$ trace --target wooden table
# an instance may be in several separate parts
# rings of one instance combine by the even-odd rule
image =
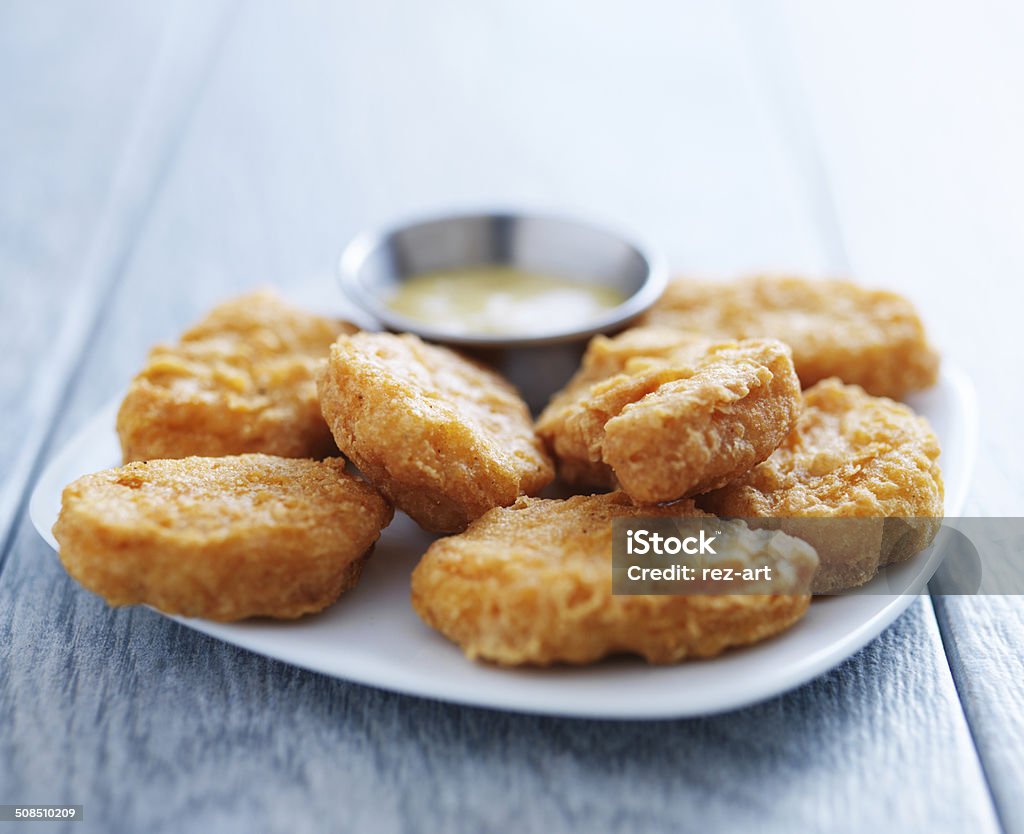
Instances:
[[[70,581],[26,519],[25,502],[40,468],[73,430],[124,386],[154,340],[172,337],[217,299],[258,284],[282,285],[294,293],[324,285],[344,241],[362,226],[441,207],[523,203],[582,210],[626,221],[662,244],[678,269],[717,275],[764,267],[856,276],[866,283],[897,288],[916,299],[946,360],[967,369],[979,390],[982,446],[968,512],[977,515],[1021,514],[1020,325],[1024,288],[1024,78],[1022,6],[991,0],[967,4],[802,2],[666,3],[462,2],[300,3],[62,4],[24,1],[0,5],[0,383],[0,535],[0,802],[84,803],[86,831],[640,831],[1024,831],[1024,608],[1016,597],[921,599],[881,637],[833,672],[791,694],[743,711],[701,720],[615,723],[518,716],[403,697],[309,673],[207,639],[146,610],[111,610]]]

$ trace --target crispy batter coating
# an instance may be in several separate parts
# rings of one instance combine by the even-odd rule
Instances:
[[[744,518],[777,517],[765,525],[804,538],[816,547],[822,563],[813,586],[814,593],[832,593],[860,585],[871,579],[880,567],[904,560],[928,547],[939,528],[943,514],[943,485],[939,464],[940,444],[927,422],[901,403],[868,395],[858,386],[845,386],[838,380],[829,378],[804,392],[804,408],[796,427],[772,456],[732,484],[697,499],[701,508],[720,515]]]
[[[860,385],[873,395],[901,398],[908,392],[935,384],[939,363],[938,355],[928,342],[921,321],[910,301],[892,292],[864,288],[850,282],[813,280],[783,276],[756,276],[727,283],[702,281],[685,278],[676,279],[640,324],[672,327],[717,339],[776,338],[790,345],[796,369],[804,388],[832,375]]]
[[[534,433],[529,411],[512,386],[492,371],[448,349],[427,344],[412,334],[361,333],[338,338],[318,382],[322,408],[338,445],[372,483],[423,527],[434,532],[457,532],[492,507],[512,504],[520,494],[535,494],[553,479],[553,466]]]
[[[716,343],[663,328],[634,328],[612,339],[598,336],[591,341],[579,372],[542,413],[536,427],[558,459],[560,477],[571,483],[609,486],[616,483],[634,500],[645,504],[667,501],[721,487],[770,455],[794,425],[801,405],[800,388],[787,347],[774,339]]]
[[[157,345],[150,353],[145,368],[134,378],[116,419],[125,461],[205,455],[212,456],[259,452],[290,457],[323,457],[337,451],[319,408],[315,380],[316,372],[337,335],[356,331],[354,326],[291,308],[267,290],[241,296],[217,306],[174,345]]]
[[[77,581],[115,606],[145,603],[167,613],[223,621],[254,617],[294,618],[324,609],[357,582],[370,549],[392,517],[392,507],[370,487],[345,471],[341,458],[318,461],[250,454],[239,456],[136,462],[82,477],[64,489],[60,514],[54,529],[64,567]]]
[[[460,646],[469,657],[506,665],[592,662],[611,654],[639,654],[652,663],[673,663],[689,658],[712,657],[731,647],[757,642],[787,629],[805,613],[810,599],[808,588],[818,561],[811,547],[791,538],[742,529],[739,535],[750,538],[750,554],[771,552],[772,557],[786,562],[792,575],[792,594],[654,595],[612,595],[612,518],[654,516],[703,516],[689,500],[658,507],[635,507],[622,492],[563,500],[522,498],[512,507],[492,510],[473,523],[465,533],[441,539],[430,547],[411,577],[413,606],[424,621]]]

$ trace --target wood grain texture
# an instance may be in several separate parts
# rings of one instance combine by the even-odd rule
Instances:
[[[183,127],[158,176],[148,167],[143,214],[111,222],[116,258],[98,259],[99,285],[113,287],[50,431],[49,451],[124,385],[154,340],[171,337],[218,297],[266,282],[315,298],[326,294],[336,251],[357,228],[411,212],[484,202],[561,205],[628,220],[660,241],[678,268],[723,272],[761,266],[825,269],[845,266],[846,256],[820,216],[821,187],[793,127],[766,84],[749,32],[720,4],[494,5],[384,3],[352,5],[242,5],[190,116],[162,122]],[[22,519],[0,587],[0,801],[85,802],[89,830],[639,830],[857,830],[996,831],[991,801],[953,686],[931,609],[921,603],[857,657],[808,687],[753,709],[707,720],[637,724],[529,718],[399,697],[296,670],[196,635],[145,610],[112,612],[66,578],[53,556]],[[208,12],[194,9],[182,24],[217,29]],[[91,42],[115,52],[118,43],[100,31]],[[31,358],[34,345],[13,348]]]
[[[1024,721],[1021,716],[1021,706],[1024,702],[1024,653],[1021,641],[1024,634],[1024,605],[1020,596],[999,596],[971,597],[950,596],[934,598],[935,609],[955,682],[996,803],[1001,823],[1006,831],[1024,831],[1024,808],[1019,789],[1024,782]]]

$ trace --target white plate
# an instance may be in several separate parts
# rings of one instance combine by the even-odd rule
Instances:
[[[713,659],[666,667],[650,666],[639,660],[617,659],[587,667],[540,670],[508,670],[466,661],[459,649],[422,624],[409,603],[409,575],[431,538],[400,512],[382,537],[358,587],[325,613],[291,623],[260,622],[224,624],[175,617],[184,625],[254,652],[333,676],[404,693],[479,706],[568,716],[643,719],[696,716],[738,708],[779,694],[830,670],[874,638],[911,604],[913,594],[886,594],[894,587],[922,589],[942,558],[936,546],[857,593],[815,601],[806,617],[793,628],[772,640]],[[941,441],[947,517],[962,512],[974,460],[977,430],[973,390],[964,373],[946,367],[936,387],[910,399],[916,410],[929,418]],[[51,528],[58,515],[62,486],[83,474],[118,464],[120,448],[113,428],[116,402],[103,409],[50,461],[33,494],[29,511],[36,529],[55,548]]]

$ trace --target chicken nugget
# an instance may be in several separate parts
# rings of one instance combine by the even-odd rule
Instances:
[[[794,430],[768,459],[728,486],[696,499],[699,507],[719,515],[737,517],[806,539],[817,549],[821,564],[813,586],[814,593],[834,593],[866,583],[884,566],[902,561],[928,547],[937,532],[943,516],[943,484],[939,464],[940,445],[928,422],[903,404],[866,394],[863,389],[829,378],[804,392],[804,408]]]
[[[161,458],[181,458],[194,455],[215,456],[259,452],[290,457],[322,457],[337,452],[331,434],[321,414],[316,391],[315,375],[337,335],[356,331],[354,326],[292,308],[266,290],[245,295],[217,306],[174,345],[159,345],[151,351],[145,367],[133,380],[118,413],[117,426],[125,462]]]
[[[726,283],[679,278],[671,282],[664,295],[642,319],[640,324],[672,327],[717,339],[776,338],[791,346],[796,369],[804,388],[832,375],[861,386],[871,394],[899,398],[914,390],[926,388],[936,383],[939,357],[929,344],[921,321],[910,301],[893,292],[868,289],[846,281],[805,279],[785,276],[756,276]]]
[[[787,593],[695,595],[613,595],[612,590],[612,519],[650,516],[707,517],[688,500],[665,506],[637,508],[620,492],[603,495],[577,496],[564,500],[522,498],[513,507],[494,509],[475,521],[465,533],[437,540],[428,550],[412,575],[412,604],[424,622],[461,647],[468,657],[509,665],[584,664],[617,653],[639,654],[654,664],[715,656],[730,647],[754,643],[781,632],[797,621],[808,608],[810,579],[818,563],[813,549],[801,541],[763,531],[754,532],[737,523],[731,534],[742,541],[746,559],[766,558],[786,567]]]
[[[496,373],[448,349],[427,344],[412,334],[363,333],[340,337],[331,349],[330,358],[319,379],[321,406],[339,447],[375,486],[428,531],[455,533],[492,507],[512,504],[520,494],[535,494],[553,479],[553,466],[535,434],[529,412],[516,390]]]
[[[320,461],[249,454],[240,456],[136,462],[79,478],[63,490],[61,511],[54,528],[61,560],[71,576],[112,605],[147,604],[167,613],[223,621],[261,616],[289,619],[322,610],[357,583],[369,551],[392,516],[392,507],[370,487],[345,471],[341,458]]]
[[[569,483],[609,486],[616,484],[636,502],[651,503],[670,501],[724,485],[770,455],[794,425],[800,408],[800,389],[787,346],[773,339],[715,343],[662,328],[635,328],[611,339],[599,335],[590,342],[580,371],[542,413],[536,427],[558,459],[560,476]]]

